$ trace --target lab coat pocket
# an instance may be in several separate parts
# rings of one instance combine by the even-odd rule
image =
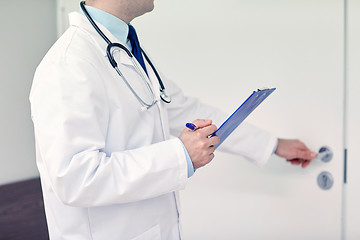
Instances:
[[[156,225],[143,233],[132,239],[130,240],[161,240],[160,226],[158,225]]]

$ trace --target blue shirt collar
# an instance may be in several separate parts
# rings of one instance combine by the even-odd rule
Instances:
[[[128,24],[113,15],[110,14],[106,12],[90,6],[85,6],[91,17],[106,28],[122,43],[127,45],[130,49],[131,51],[131,44],[129,45],[127,38],[129,29]]]

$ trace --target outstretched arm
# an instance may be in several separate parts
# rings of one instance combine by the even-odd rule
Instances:
[[[317,154],[316,153],[311,151],[304,143],[299,140],[285,139],[278,139],[278,144],[276,149],[275,154],[285,159],[293,164],[300,165],[304,168],[310,164],[311,160],[315,158]]]

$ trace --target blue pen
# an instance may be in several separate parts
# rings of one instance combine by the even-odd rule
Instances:
[[[196,128],[196,125],[192,123],[186,123],[186,125],[185,126],[190,129],[193,130],[197,129]]]

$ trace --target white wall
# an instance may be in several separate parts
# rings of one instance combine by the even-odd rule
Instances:
[[[1,112],[0,123],[0,148],[1,152],[0,165],[0,185],[34,177],[39,175],[35,163],[35,153],[33,128],[30,116],[30,106],[28,98],[34,72],[36,67],[48,49],[56,39],[56,4],[55,0],[36,0],[28,1],[24,0],[10,1],[1,0],[0,3],[0,20],[1,26],[0,53],[0,108]]]
[[[68,13],[74,11],[79,11],[80,9],[80,0],[58,0],[56,1],[57,7],[57,35],[59,36],[68,28],[69,24],[68,17]]]

